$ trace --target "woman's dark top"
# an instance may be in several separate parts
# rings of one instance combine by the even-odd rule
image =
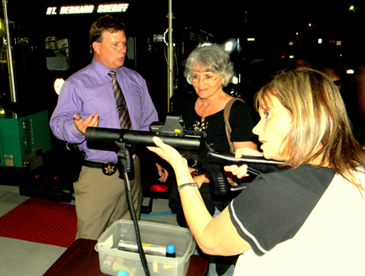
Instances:
[[[201,117],[195,112],[195,103],[198,96],[194,96],[185,101],[180,107],[179,112],[185,122],[186,128],[188,130],[205,130],[207,134],[207,142],[209,146],[219,153],[230,153],[230,148],[227,139],[225,129],[225,124],[222,110],[216,113],[206,117],[203,123],[201,121]],[[236,101],[232,106],[229,118],[229,122],[232,129],[231,136],[231,141],[233,142],[254,141],[255,137],[252,131],[254,124],[252,113],[248,105],[240,101]]]
[[[187,130],[204,130],[207,134],[207,142],[210,147],[219,153],[226,154],[230,154],[230,149],[225,130],[225,123],[223,115],[223,110],[209,116],[205,117],[204,122],[200,122],[202,118],[195,112],[195,103],[197,99],[196,94],[186,100],[180,107],[179,111],[184,121]],[[252,113],[248,105],[240,101],[236,101],[232,106],[230,111],[229,122],[232,129],[231,136],[231,141],[236,142],[255,141],[255,137],[252,131],[254,124]],[[203,184],[200,189],[201,194],[209,212],[213,215],[216,206],[221,211],[227,206],[229,202],[239,194],[239,192],[233,192],[227,196],[216,196],[211,194],[209,184]]]

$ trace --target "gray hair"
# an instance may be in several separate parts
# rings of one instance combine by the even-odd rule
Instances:
[[[196,67],[196,66],[201,65],[206,72],[217,72],[224,78],[223,87],[227,86],[231,81],[234,75],[234,68],[233,64],[230,60],[229,54],[221,47],[217,45],[212,45],[210,46],[205,46],[194,49],[189,55],[185,63],[185,68],[184,75],[190,85],[191,83],[188,78],[192,73]]]

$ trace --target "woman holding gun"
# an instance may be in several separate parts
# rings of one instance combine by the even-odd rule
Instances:
[[[280,72],[257,93],[255,101],[261,119],[252,131],[258,136],[264,158],[277,160],[285,163],[282,171],[260,175],[214,219],[207,210],[196,185],[193,180],[185,161],[175,149],[163,143],[158,137],[154,138],[156,146],[148,148],[168,161],[175,171],[179,193],[187,222],[200,248],[207,254],[226,256],[241,254],[237,262],[234,275],[364,275],[363,261],[365,257],[365,216],[364,182],[365,154],[353,135],[343,102],[336,86],[326,75],[311,69]],[[247,165],[224,167],[238,177],[247,175]],[[242,154],[253,155],[262,155],[258,151],[248,150],[238,150],[235,157],[240,158]]]

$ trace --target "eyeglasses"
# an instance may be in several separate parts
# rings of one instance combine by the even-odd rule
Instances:
[[[202,78],[203,83],[208,84],[210,84],[214,82],[220,75],[219,74],[216,78],[212,78],[214,77],[210,75],[205,75],[201,77],[202,76],[196,75],[190,75],[188,78],[188,79],[191,83],[195,83],[200,82],[201,78]]]

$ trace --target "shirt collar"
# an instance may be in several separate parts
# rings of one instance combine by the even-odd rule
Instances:
[[[107,74],[111,71],[117,71],[119,68],[116,70],[111,70],[99,62],[94,58],[93,57],[92,64],[92,65],[98,73],[102,76],[108,76],[109,78],[111,77]]]

